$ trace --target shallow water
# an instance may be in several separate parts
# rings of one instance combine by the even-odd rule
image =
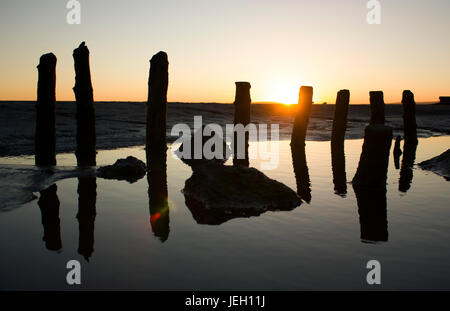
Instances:
[[[96,196],[93,182],[81,185],[81,233],[79,237],[78,202],[79,179],[68,179],[57,182],[57,195],[60,202],[59,215],[60,219],[61,251],[49,251],[43,239],[44,231],[41,219],[41,211],[36,200],[12,211],[0,214],[0,289],[73,289],[210,290],[397,289],[407,290],[450,289],[450,190],[450,183],[432,173],[414,169],[411,187],[406,193],[399,191],[399,170],[395,169],[392,155],[389,163],[387,194],[387,229],[383,221],[369,224],[374,231],[388,231],[387,242],[368,241],[367,236],[361,240],[361,227],[356,196],[350,183],[345,198],[334,193],[329,142],[307,141],[306,150],[312,197],[310,204],[305,203],[290,212],[267,212],[258,217],[232,219],[220,225],[200,225],[194,220],[181,191],[193,171],[178,159],[168,156],[167,167],[169,202],[168,223],[166,218],[157,213],[150,214],[147,177],[133,183],[96,179]],[[290,149],[288,141],[279,141],[280,159],[278,169],[263,172],[297,191]],[[416,163],[433,157],[448,149],[450,137],[434,137],[420,140],[416,156]],[[119,158],[133,155],[145,161],[145,150],[141,147],[98,152],[98,165],[110,164]],[[345,144],[347,181],[355,175],[363,140],[347,140]],[[72,287],[66,284],[66,263],[72,259],[80,260],[82,267],[82,285]],[[366,283],[366,263],[373,258],[381,262],[382,285],[374,287]],[[0,158],[0,163],[33,164],[32,157]],[[58,155],[58,165],[75,165],[75,157],[69,154]],[[260,160],[251,160],[250,165],[260,169]],[[80,252],[89,257],[89,263],[78,252],[80,242]],[[49,236],[56,233],[47,227]],[[95,227],[92,226],[95,209]],[[90,248],[94,238],[92,255]],[[154,223],[163,220],[159,226]]]

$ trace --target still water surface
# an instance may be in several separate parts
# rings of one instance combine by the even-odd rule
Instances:
[[[41,212],[37,199],[10,212],[0,213],[0,289],[18,289],[167,290],[321,290],[395,289],[406,290],[450,289],[450,183],[434,174],[415,168],[410,189],[406,193],[398,190],[400,171],[395,169],[392,155],[389,164],[386,201],[387,209],[385,220],[360,224],[358,205],[351,183],[347,185],[347,194],[335,195],[330,154],[330,143],[309,141],[306,146],[307,162],[311,184],[311,203],[305,203],[290,212],[267,212],[258,217],[232,219],[220,225],[198,225],[186,205],[182,191],[185,182],[192,174],[191,168],[169,155],[167,161],[168,213],[150,212],[147,177],[135,183],[98,179],[89,182],[69,179],[58,182],[56,193],[60,203],[60,241],[43,241],[44,231]],[[263,173],[297,191],[297,185],[288,141],[280,141],[280,163],[278,168]],[[420,140],[416,156],[416,163],[433,157],[448,149],[450,137],[434,137]],[[98,165],[112,164],[116,159],[132,155],[145,161],[145,150],[141,147],[98,152]],[[345,144],[347,181],[355,175],[363,140],[347,140]],[[382,271],[382,285],[375,288],[366,284],[366,263],[372,259],[380,260]],[[72,259],[80,260],[82,267],[82,284],[77,286],[66,285],[66,263]],[[372,241],[360,233],[369,224],[371,230],[387,233],[387,241]],[[0,159],[0,163],[33,164],[32,157]],[[69,154],[58,155],[58,165],[75,165],[75,157]],[[59,235],[50,224],[47,235]],[[250,165],[259,168],[259,160],[252,160]],[[76,189],[81,189],[80,199]],[[48,250],[61,247],[59,251]]]

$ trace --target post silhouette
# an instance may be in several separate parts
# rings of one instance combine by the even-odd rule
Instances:
[[[306,135],[310,114],[311,114],[313,93],[313,88],[308,86],[303,86],[300,88],[299,97],[297,112],[295,118],[291,140],[291,145],[295,148],[305,148],[305,143]]]
[[[36,101],[36,120],[35,143],[35,164],[38,166],[49,166],[56,165],[56,138],[55,115],[55,104],[56,98],[55,94],[56,82],[56,67],[57,59],[55,55],[51,53],[40,56],[40,64],[37,66],[38,70],[37,103]]]
[[[350,93],[348,90],[342,90],[338,92],[336,101],[332,132],[331,143],[332,165],[334,189],[336,194],[341,196],[345,196],[347,192],[345,165],[345,156],[344,145],[346,128]]]
[[[382,91],[373,91],[371,92],[370,93],[370,107],[371,111],[370,124],[382,124],[382,126],[385,122],[385,109],[384,96]]]
[[[78,178],[78,187],[77,191],[79,196],[78,199],[78,212],[76,218],[78,219],[79,227],[79,240],[78,253],[84,257],[87,262],[94,251],[94,233],[96,213],[96,199],[97,195],[96,188],[97,190],[96,177],[93,178]]]
[[[95,113],[93,91],[91,79],[89,59],[89,50],[83,41],[73,52],[75,73],[76,73],[74,90],[77,108],[76,117],[77,121],[77,125],[76,142],[77,140],[76,152],[77,162],[78,166],[96,166],[96,140]]]
[[[350,94],[349,90],[342,90],[338,92],[336,101],[332,131],[331,144],[337,146],[342,146],[343,149],[345,137],[346,128],[347,122],[348,108],[349,104]]]
[[[43,239],[48,250],[57,251],[61,249],[62,247],[59,212],[60,202],[57,195],[57,187],[55,184],[44,190],[40,191],[40,197],[38,201],[38,205],[40,209],[42,222],[44,233]]]
[[[167,100],[168,78],[168,66],[169,64],[167,54],[161,51],[154,55],[150,61],[150,68],[148,86],[147,119],[146,141],[147,169],[152,170],[156,169],[165,165],[164,158],[158,155],[166,154],[166,134],[167,112]]]
[[[234,125],[241,124],[245,127],[250,123],[251,115],[251,101],[250,90],[251,86],[249,82],[235,82],[236,87],[236,91],[234,105]],[[248,153],[249,143],[249,134],[246,130],[245,135],[245,139],[244,146],[240,146],[238,143],[238,134],[235,130],[233,140],[233,164],[238,165],[249,166],[249,157]],[[244,147],[244,150],[241,148]]]
[[[417,144],[417,131],[416,114],[415,116],[416,108],[416,104],[414,98],[414,94],[408,90],[404,90],[402,98],[403,117],[404,125],[404,134],[405,144]]]

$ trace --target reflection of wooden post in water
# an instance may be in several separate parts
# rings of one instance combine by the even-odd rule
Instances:
[[[397,136],[396,139],[393,153],[394,157],[394,162],[396,170],[397,169],[399,169],[400,165],[400,157],[402,153],[401,146],[400,148],[401,140],[402,140],[401,136]]]
[[[97,194],[96,189],[97,189],[96,178],[78,178],[78,189],[77,191],[79,196],[78,201],[78,210],[77,217],[79,224],[79,242],[78,253],[84,257],[88,262],[94,250],[94,232],[96,213],[96,198]]]
[[[370,124],[384,124],[385,122],[385,109],[384,96],[382,91],[374,91],[370,92],[370,107],[371,111]]]
[[[361,240],[366,242],[371,241],[377,242],[378,241],[388,241],[387,205],[386,196],[386,185],[373,187],[359,187],[354,185],[353,186],[357,200],[360,225]]]
[[[147,178],[149,187],[148,190],[150,215],[150,222],[154,235],[158,237],[163,242],[167,240],[170,232],[169,221],[170,223],[169,216],[168,194],[167,185],[167,176],[166,169],[162,170],[153,170],[148,173]]]
[[[42,224],[44,229],[44,235],[43,239],[48,250],[60,250],[62,247],[59,212],[60,203],[57,194],[57,185],[53,185],[48,188],[40,192],[40,198],[38,201],[38,205],[41,211]]]
[[[56,165],[56,139],[55,116],[55,101],[56,73],[56,66],[57,60],[55,55],[51,53],[41,56],[39,65],[37,66],[38,70],[38,84],[36,110],[36,121],[35,144],[35,164],[41,166]]]
[[[74,50],[73,54],[76,77],[75,87],[73,89],[75,94],[77,107],[76,120],[77,118],[77,130],[76,139],[77,143],[76,152],[77,162],[79,166],[96,166],[96,140],[95,117],[95,111],[89,61],[89,50],[83,41],[78,48]]]
[[[293,165],[297,188],[297,193],[301,199],[305,201],[306,203],[310,203],[312,198],[311,193],[309,172],[306,160],[305,148],[295,148],[291,145],[291,150]]]
[[[348,108],[350,96],[350,92],[346,90],[339,91],[337,96],[334,116],[331,142],[332,164],[333,178],[335,193],[344,197],[347,192],[346,176],[345,167],[345,158],[344,145],[346,128],[347,122]]]
[[[247,82],[235,82],[236,86],[236,91],[234,105],[234,125],[241,124],[245,127],[250,123],[251,111],[251,100],[250,91],[251,85]],[[249,158],[248,154],[249,142],[249,134],[246,130],[245,135],[245,139],[244,146],[240,145],[238,139],[238,134],[235,130],[234,134],[233,145],[233,164],[238,165],[249,166]],[[244,150],[241,148],[244,147]]]
[[[298,105],[294,123],[293,130],[291,138],[291,146],[295,148],[304,148],[306,135],[309,119],[311,113],[313,93],[313,88],[308,86],[303,86],[300,88]]]
[[[413,167],[415,159],[418,144],[417,133],[417,127],[415,114],[416,104],[414,98],[414,94],[410,91],[407,90],[403,92],[402,105],[403,109],[404,131],[404,135],[405,137],[404,142],[403,155],[400,173],[399,187],[399,191],[406,192],[410,189],[413,177]]]
[[[166,52],[159,52],[150,59],[150,68],[148,86],[147,119],[146,144],[147,156],[147,166],[148,170],[164,166],[165,162],[161,162],[161,160],[166,158],[158,156],[166,153],[166,130],[167,108],[168,71],[168,58]]]

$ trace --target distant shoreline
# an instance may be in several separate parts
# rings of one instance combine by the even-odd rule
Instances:
[[[146,101],[95,101],[96,104],[109,104],[120,103],[141,104],[146,104]],[[207,102],[168,102],[168,104],[207,104],[228,105],[232,105],[233,103],[208,102]],[[33,103],[37,100],[0,100],[0,104],[5,103]],[[253,105],[282,105],[291,106],[296,104],[287,105],[283,103],[273,102],[252,102]],[[436,101],[430,102],[426,102],[417,102],[416,105],[432,105],[436,104],[443,105]],[[315,105],[327,105],[334,106],[336,103],[312,103]],[[75,103],[75,100],[71,101],[56,101],[56,103]],[[395,102],[393,103],[384,103],[387,105],[401,105],[401,102]],[[364,106],[369,105],[369,103],[365,104],[354,104],[350,103],[350,105],[355,106]]]

